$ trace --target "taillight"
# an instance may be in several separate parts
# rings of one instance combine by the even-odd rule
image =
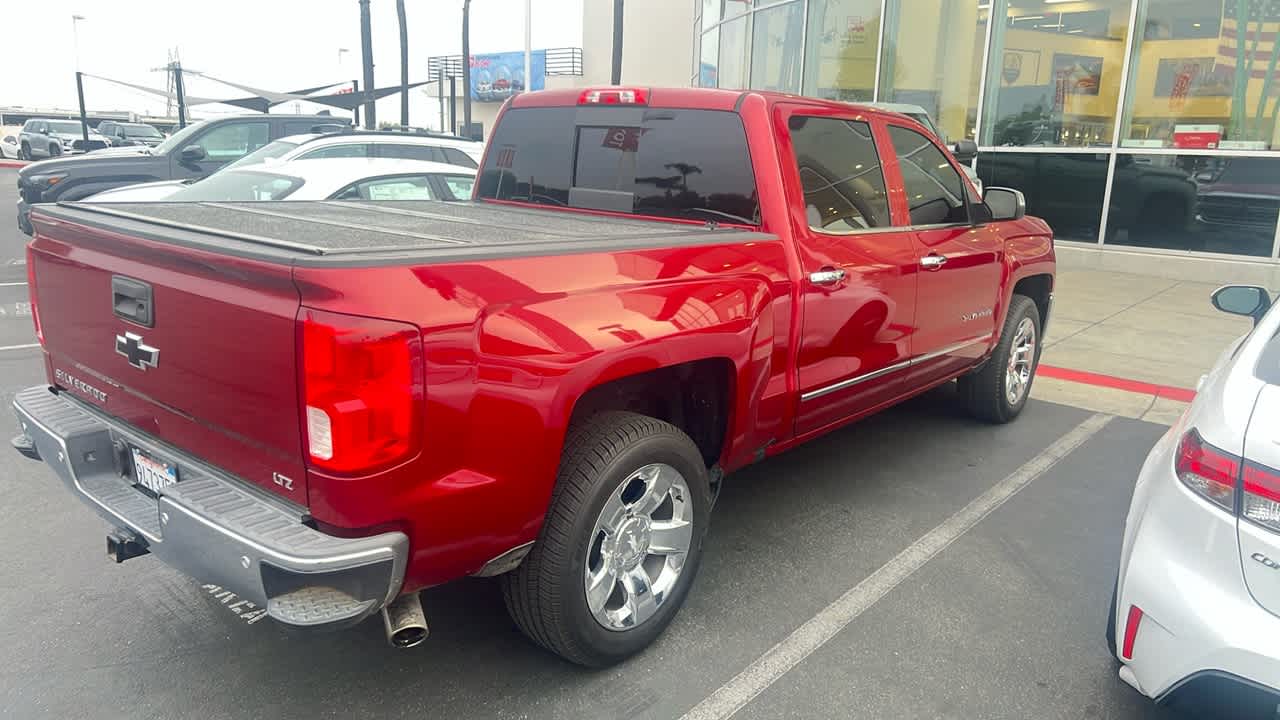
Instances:
[[[647,105],[647,97],[648,91],[644,89],[632,89],[611,88],[607,89],[591,89],[585,90],[579,95],[578,105],[598,104],[613,105],[619,104],[632,105]]]
[[[423,391],[422,347],[418,329],[414,325],[303,308],[299,313],[304,417],[309,462],[318,468],[343,473],[371,472],[403,460],[419,450]]]
[[[1193,429],[1184,435],[1179,444],[1175,468],[1179,479],[1194,492],[1234,514],[1235,489],[1240,469],[1240,459],[1204,442],[1197,431]]]
[[[1280,471],[1248,461],[1244,466],[1243,479],[1242,517],[1274,531],[1280,532]]]
[[[42,347],[44,344],[44,340],[41,323],[38,310],[36,276],[35,274],[34,253],[29,244],[26,250],[26,257],[29,299],[36,337]]]

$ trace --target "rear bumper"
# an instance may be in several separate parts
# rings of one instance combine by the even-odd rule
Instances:
[[[1275,697],[1280,686],[1280,619],[1259,605],[1250,594],[1241,571],[1235,518],[1192,493],[1174,476],[1173,463],[1182,426],[1175,426],[1152,450],[1136,486],[1128,520],[1118,590],[1116,638],[1125,639],[1130,606],[1141,608],[1131,659],[1119,658],[1128,668],[1120,676],[1144,694],[1163,703],[1179,705],[1196,700],[1207,689],[1226,690],[1233,702],[1249,702],[1252,697]]]
[[[23,455],[35,455],[51,466],[68,489],[110,523],[131,532],[153,555],[201,582],[216,584],[261,607],[276,621],[295,627],[332,629],[352,625],[378,611],[400,593],[408,554],[408,537],[400,531],[353,539],[332,537],[307,526],[305,512],[282,503],[203,462],[114,421],[77,400],[42,385],[19,392],[13,403],[24,435],[14,440]],[[124,476],[129,460],[128,445],[177,464],[180,481],[154,498],[137,489]]]

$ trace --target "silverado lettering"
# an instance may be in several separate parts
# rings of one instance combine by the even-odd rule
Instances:
[[[143,497],[107,453],[88,453],[53,466],[66,487],[117,528],[121,559],[146,551],[294,627],[339,629],[379,613],[393,645],[414,646],[428,635],[418,590],[468,576],[498,576],[514,621],[535,641],[575,663],[614,664],[650,644],[671,620],[694,584],[716,488],[733,472],[945,383],[958,382],[959,398],[976,417],[995,424],[1014,420],[1027,402],[1053,297],[1055,260],[1051,231],[1012,189],[976,187],[937,138],[908,117],[862,106],[755,91],[615,88],[521,93],[508,101],[495,124],[471,203],[57,203],[33,207],[29,288],[46,359],[70,360],[118,386],[109,417],[74,395],[106,396],[59,370],[43,386],[20,392],[13,403],[39,456],[52,460],[67,441],[55,428],[72,428],[83,447],[127,447],[158,483]],[[154,323],[145,333],[147,349],[164,348],[164,363],[115,346],[130,328],[106,301],[115,274],[154,288]]]

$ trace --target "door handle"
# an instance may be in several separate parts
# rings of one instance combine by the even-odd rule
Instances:
[[[810,282],[815,285],[822,286],[830,286],[835,285],[844,279],[846,275],[846,270],[839,268],[826,267],[818,271],[814,272],[809,275]]]
[[[936,270],[941,268],[947,262],[947,258],[944,256],[936,254],[931,254],[920,259],[920,266],[927,270]]]

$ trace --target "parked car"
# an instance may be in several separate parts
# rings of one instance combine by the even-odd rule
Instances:
[[[156,128],[148,124],[123,122],[104,120],[98,124],[97,131],[100,135],[105,136],[112,147],[133,146],[142,146],[153,147],[161,143],[166,137]]]
[[[451,165],[474,170],[482,154],[483,143],[437,134],[376,131],[358,131],[339,134],[303,134],[279,139],[225,167],[216,174],[228,171],[233,168],[264,163],[271,164],[298,160],[367,158],[419,160]],[[126,196],[131,201],[164,200],[184,187],[203,180],[198,177],[125,186],[92,196],[95,200],[110,196],[114,202]]]
[[[18,226],[26,235],[32,232],[29,216],[30,208],[34,203],[78,200],[111,188],[157,180],[203,177],[280,137],[307,132],[325,131],[343,123],[341,119],[326,115],[292,115],[258,114],[246,116],[233,116],[207,120],[188,126],[154,147],[119,148],[81,157],[56,159],[33,164],[19,170]]]
[[[21,159],[55,158],[62,155],[82,153],[108,147],[107,139],[94,131],[88,131],[88,145],[85,144],[83,124],[77,120],[43,119],[30,119],[24,124],[18,139]]]
[[[1152,449],[1138,476],[1126,522],[1117,583],[1105,632],[1111,652],[1121,661],[1120,677],[1147,697],[1216,717],[1272,717],[1280,699],[1280,517],[1280,447],[1276,442],[1280,413],[1280,316],[1267,292],[1259,287],[1227,286],[1213,293],[1213,304],[1224,312],[1252,317],[1254,330],[1228,346],[1200,384],[1194,403]]]
[[[6,134],[0,140],[0,159],[21,159],[21,152],[17,137],[17,135],[11,134]]]
[[[697,571],[713,501],[725,475],[957,378],[962,402],[977,417],[996,424],[1014,420],[1027,402],[1051,305],[1055,265],[1051,230],[1025,212],[1018,192],[992,187],[979,199],[944,146],[908,118],[841,103],[745,90],[609,88],[520,94],[501,110],[471,203],[79,203],[36,206],[28,285],[49,383],[18,393],[14,402],[23,431],[16,448],[48,462],[70,492],[107,520],[109,551],[120,561],[146,552],[260,607],[285,625],[315,629],[345,627],[378,613],[394,646],[416,645],[427,635],[418,590],[468,576],[498,576],[515,623],[534,641],[577,664],[615,664],[654,641],[684,602]]]
[[[266,165],[253,165],[223,170],[196,183],[180,187],[160,199],[151,185],[132,186],[105,191],[91,197],[92,202],[133,202],[163,200],[167,202],[214,202],[292,200],[470,200],[475,170],[426,161],[376,158],[335,158],[321,162],[297,161]]]

